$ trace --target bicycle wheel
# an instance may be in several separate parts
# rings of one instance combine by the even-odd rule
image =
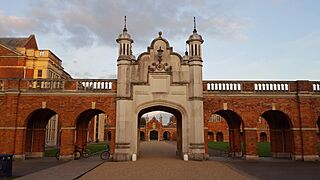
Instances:
[[[58,161],[60,158],[60,151],[58,150],[55,155],[55,157]]]
[[[91,152],[89,149],[84,149],[82,153],[83,157],[86,158],[90,156]]]
[[[77,160],[81,158],[81,152],[77,150],[74,152],[74,160]]]
[[[110,157],[110,153],[107,151],[103,151],[100,155],[101,159],[104,160],[108,160]]]

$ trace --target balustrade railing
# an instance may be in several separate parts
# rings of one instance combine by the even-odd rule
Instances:
[[[313,91],[316,92],[320,92],[320,82],[314,82],[313,85]]]
[[[242,90],[241,83],[235,82],[208,82],[207,85],[207,91],[240,91]]]
[[[254,84],[254,89],[255,91],[266,92],[288,92],[289,90],[289,83],[283,82],[259,82]]]
[[[266,92],[270,93],[274,92],[281,93],[285,93],[290,91],[290,85],[291,83],[295,83],[294,81],[290,82],[286,81],[204,81],[204,85],[205,91],[214,92],[226,92],[230,93],[235,92],[242,92],[246,91],[253,92],[259,92],[263,93]],[[319,86],[314,85],[317,87]]]
[[[62,90],[64,87],[64,81],[60,79],[29,79],[31,80],[27,80],[29,90],[30,89],[34,89],[49,90]]]
[[[77,86],[77,90],[112,90],[112,81],[110,80],[100,80],[88,79],[85,79],[81,80],[76,80],[78,81]]]

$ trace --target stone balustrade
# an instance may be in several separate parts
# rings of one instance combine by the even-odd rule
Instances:
[[[208,82],[207,85],[207,90],[210,91],[241,91],[242,89],[241,84],[237,82],[230,81],[226,82],[228,81],[218,81],[214,82]]]
[[[266,92],[289,92],[289,83],[285,82],[258,82],[260,83],[255,83],[254,85],[254,89],[255,91]]]
[[[208,93],[219,93],[217,92],[224,93],[260,93],[281,93],[306,92],[320,92],[320,82],[310,81],[218,81],[210,81],[206,80],[204,81],[203,82],[203,90]]]
[[[98,92],[107,91],[112,91],[116,90],[116,79],[69,79],[65,80],[61,79],[0,79],[0,91],[9,91],[7,90],[13,91],[17,90],[26,91],[43,91],[41,92],[50,91],[74,91],[79,92],[79,91],[83,92],[88,91],[100,91]]]
[[[31,80],[27,80],[28,85],[29,89],[33,89],[50,90],[62,90],[64,87],[64,81],[60,79],[29,79]]]
[[[320,92],[320,81],[316,82],[313,82],[313,91],[316,92]]]
[[[83,80],[78,80],[77,87],[78,90],[112,90],[112,81],[108,80],[96,79],[81,79]]]

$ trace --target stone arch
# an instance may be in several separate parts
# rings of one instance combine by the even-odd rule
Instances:
[[[293,134],[291,129],[292,127],[291,121],[287,115],[283,112],[278,110],[268,110],[261,115],[267,122],[269,126],[270,130],[270,138],[271,152],[271,156],[277,158],[292,158],[293,148]]]
[[[227,122],[229,131],[229,156],[237,157],[241,157],[245,154],[244,149],[245,143],[243,139],[243,129],[244,127],[242,118],[234,111],[230,110],[219,110],[212,114],[217,114],[221,116]]]
[[[42,108],[44,109],[39,109],[35,110],[29,114],[26,120],[26,125],[25,144],[24,148],[25,156],[26,158],[31,157],[42,157],[44,156],[45,146],[45,140],[46,126],[48,122],[53,116],[57,114],[56,112],[52,110],[47,108]]]
[[[259,135],[260,142],[267,142],[267,133],[263,132],[262,131]]]
[[[216,135],[216,141],[219,142],[224,142],[224,136],[222,132],[217,132]]]
[[[163,134],[163,140],[167,141],[171,139],[170,136],[171,135],[169,131],[165,131]]]
[[[153,111],[162,111],[167,112],[172,114],[176,117],[177,123],[176,130],[177,150],[176,155],[180,156],[182,155],[183,147],[183,141],[182,137],[183,135],[183,128],[182,119],[186,118],[186,114],[184,108],[176,104],[167,102],[168,101],[153,101],[155,102],[147,103],[142,105],[137,108],[138,112],[137,121],[137,126],[138,132],[140,132],[139,130],[139,126],[142,115]],[[139,138],[140,133],[136,133],[138,134],[137,143],[137,152],[140,152],[140,145],[139,141],[140,137]]]
[[[105,113],[105,112],[99,109],[89,109],[85,110],[78,115],[76,119],[76,135],[75,140],[76,138],[75,144],[77,147],[82,148],[87,144],[88,127],[89,123],[95,116],[100,114]]]
[[[208,133],[208,141],[214,141],[214,133],[210,131]]]

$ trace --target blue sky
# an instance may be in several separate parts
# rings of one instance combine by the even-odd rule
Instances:
[[[26,1],[20,0],[2,1],[0,8],[0,36],[28,36],[35,33],[40,49],[50,49],[63,60],[64,67],[74,78],[116,78],[117,45],[115,39],[122,30],[124,14],[128,17],[128,29],[134,40],[133,49],[135,56],[145,51],[152,40],[157,37],[158,31],[163,31],[163,37],[167,39],[176,52],[183,53],[185,49],[185,42],[192,31],[193,21],[192,17],[196,15],[198,33],[202,35],[205,41],[203,45],[203,79],[224,79],[247,80],[257,79],[266,80],[296,80],[301,79],[320,80],[320,52],[320,1],[312,0],[299,1],[295,0],[231,0],[220,1],[210,0],[179,0],[173,1],[161,0],[155,1],[149,0],[93,1],[75,0],[64,1],[60,0],[32,0]]]

